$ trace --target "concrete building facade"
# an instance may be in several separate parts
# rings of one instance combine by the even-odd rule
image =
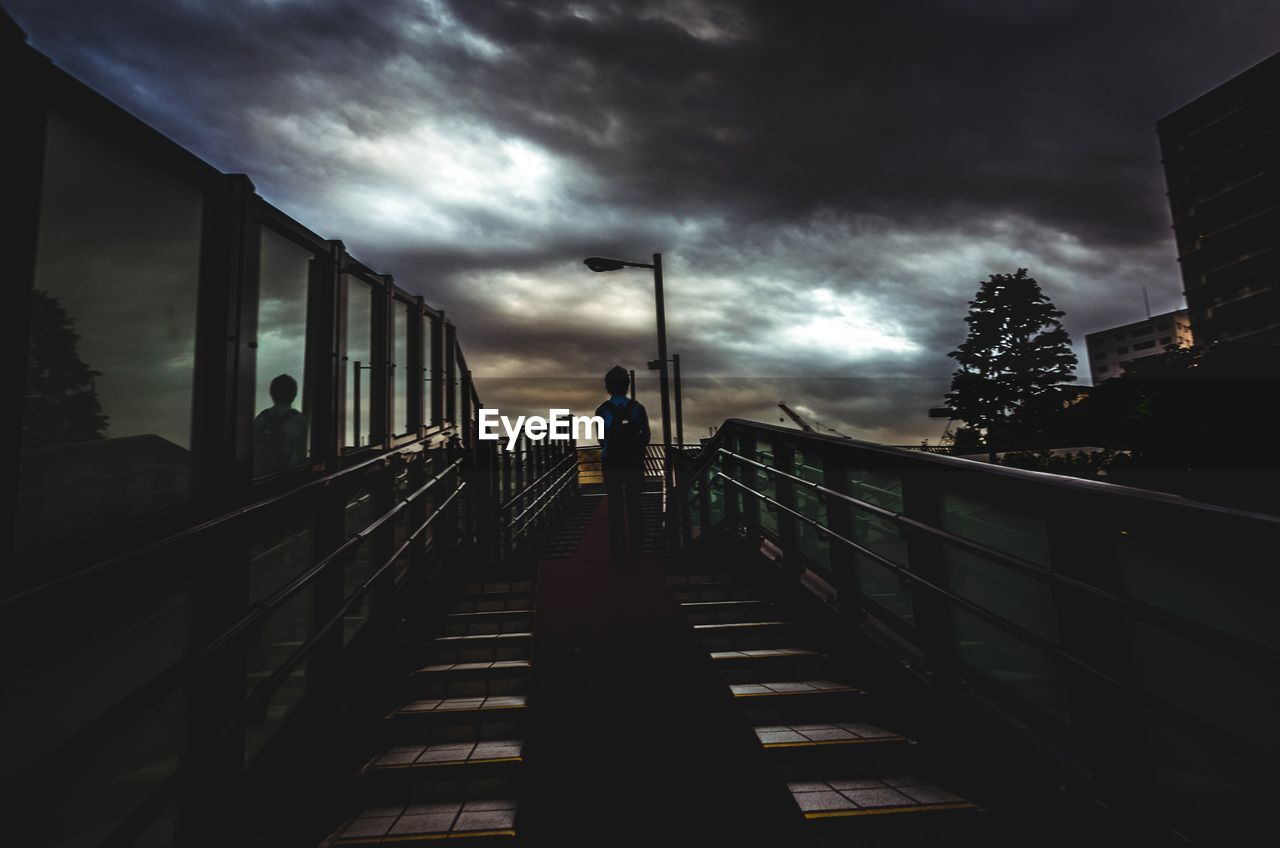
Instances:
[[[1086,337],[1090,374],[1095,385],[1105,380],[1123,374],[1123,363],[1166,351],[1167,346],[1189,347],[1194,343],[1188,309],[1182,309],[1154,316],[1148,319],[1090,333]]]

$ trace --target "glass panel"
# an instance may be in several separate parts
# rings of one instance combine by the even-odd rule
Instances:
[[[908,623],[914,623],[914,600],[910,589],[904,586],[897,574],[865,554],[855,552],[853,559],[857,585],[862,593]],[[856,507],[851,507],[852,540],[890,561],[903,566],[910,566],[906,541],[895,524]],[[902,478],[885,472],[861,469],[850,469],[845,472],[845,482],[850,496],[873,505],[896,512],[902,512]]]
[[[432,347],[433,341],[431,317],[423,316],[421,320],[422,343],[420,347],[421,351],[421,372],[423,383],[423,424],[430,427],[434,422],[435,416],[433,407],[432,384]]]
[[[1004,629],[957,611],[955,618],[955,634],[961,659],[1008,689],[1010,693],[1067,722],[1069,709],[1050,658]],[[1050,641],[1059,641],[1057,610],[1048,585],[1041,580],[949,546],[943,548],[948,584],[953,591],[985,609]],[[1049,563],[1047,530],[1044,516],[948,491],[943,496],[942,528],[1041,565]]]
[[[372,537],[359,546],[344,568],[344,583],[343,598],[347,597],[366,581],[372,573],[375,541]],[[345,516],[344,536],[348,537],[367,526],[375,519],[375,506],[372,493],[362,488],[347,504]],[[344,644],[349,643],[366,621],[368,609],[368,598],[364,603],[348,612],[344,621]]]
[[[254,540],[251,547],[250,574],[250,602],[255,603],[265,599],[311,565],[314,553],[311,531],[307,521],[301,520],[263,534]],[[311,592],[304,590],[275,612],[264,624],[260,638],[249,650],[247,660],[247,696],[273,673],[310,635]],[[289,675],[264,711],[249,721],[246,728],[246,760],[251,759],[278,728],[282,720],[305,693],[305,662]]]
[[[831,564],[830,539],[805,522],[796,520],[797,542],[801,552],[822,571],[829,573]],[[798,484],[794,486],[796,511],[824,526],[829,526],[826,500],[809,488]],[[797,450],[795,454],[795,476],[820,485],[823,481],[823,469],[820,457]]]
[[[410,432],[413,428],[410,421],[417,416],[410,414],[408,395],[409,380],[413,375],[408,355],[410,306],[396,299],[394,303],[392,335],[392,350],[393,360],[391,373],[393,381],[392,432],[397,435]]]
[[[261,229],[256,367],[256,407],[259,411],[254,421],[253,440],[254,476],[261,476],[296,467],[305,463],[308,455],[308,402],[305,391],[307,296],[312,253],[266,227]]]
[[[774,475],[753,466],[749,466],[750,474],[746,482],[754,490],[771,498],[776,498],[776,483]],[[762,528],[776,539],[779,533],[777,508],[772,505],[757,499],[759,506],[759,521]],[[773,447],[766,443],[757,443],[754,451],[745,455],[769,467],[774,467]]]
[[[346,280],[346,357],[345,448],[356,448],[369,445],[371,432],[372,356],[373,289],[357,278],[348,276]]]
[[[1005,630],[958,608],[953,608],[954,632],[961,658],[966,664],[997,684],[1012,696],[1065,724],[1070,721],[1067,696],[1057,677],[1053,661],[1049,656]]]
[[[30,327],[31,331],[23,407],[22,440],[15,546],[19,549],[141,515],[189,498],[191,407],[203,197],[200,189],[156,167],[154,163],[54,110],[50,115]]]
[[[24,631],[24,651],[12,651],[0,680],[4,719],[0,724],[0,781],[7,783],[80,728],[182,658],[189,646],[192,594],[186,587],[168,584],[134,598],[130,607],[90,602],[77,609],[69,603],[39,628]],[[24,822],[34,822],[41,836],[40,844],[95,845],[174,768],[178,755],[188,692],[181,688],[135,720],[101,750],[62,772],[62,781],[51,795],[21,812]],[[16,823],[6,814],[6,826]]]

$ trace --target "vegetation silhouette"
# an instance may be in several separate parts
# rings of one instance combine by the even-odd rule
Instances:
[[[110,418],[102,412],[94,382],[102,374],[92,368],[80,358],[78,351],[79,334],[75,330],[74,321],[57,298],[39,289],[32,291],[30,330],[22,429],[22,442],[25,450],[65,443],[106,439]]]
[[[948,355],[958,362],[945,403],[951,411],[951,418],[967,424],[957,435],[957,443],[972,443],[981,437],[985,444],[1036,444],[1042,437],[1042,423],[1046,413],[1059,408],[1064,400],[1063,384],[1075,381],[1076,357],[1072,351],[1070,339],[1059,319],[1063,316],[1024,268],[1013,274],[994,274],[980,284],[965,320],[970,326],[965,341]]]

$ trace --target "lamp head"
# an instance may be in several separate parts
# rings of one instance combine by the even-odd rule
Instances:
[[[617,260],[601,257],[589,257],[583,261],[592,272],[603,272],[621,270],[625,264]]]

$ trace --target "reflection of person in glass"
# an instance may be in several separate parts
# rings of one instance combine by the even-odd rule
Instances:
[[[254,472],[256,477],[301,465],[306,460],[306,436],[307,426],[305,417],[291,405],[299,392],[295,379],[286,374],[281,374],[272,380],[268,389],[274,405],[260,412],[254,422]]]

